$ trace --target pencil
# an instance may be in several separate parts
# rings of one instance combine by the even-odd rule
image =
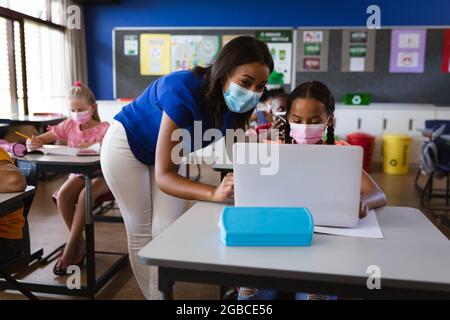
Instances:
[[[31,141],[31,137],[28,136],[17,131],[15,131],[15,134],[22,137],[26,139],[30,139]]]

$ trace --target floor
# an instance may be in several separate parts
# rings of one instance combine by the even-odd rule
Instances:
[[[44,252],[49,252],[66,240],[67,232],[56,208],[51,199],[51,195],[64,180],[64,176],[40,184],[29,216],[32,248],[44,248]],[[414,180],[417,170],[410,170],[409,175],[397,176],[387,175],[376,169],[372,175],[386,193],[388,198],[388,205],[395,206],[404,206],[420,208],[420,203],[418,194],[414,187]],[[117,274],[104,288],[97,296],[98,299],[143,299],[129,266]],[[96,250],[127,252],[126,236],[123,224],[105,223],[95,223]],[[219,299],[219,293],[218,286],[183,283],[177,283],[174,292],[174,299]],[[53,262],[46,266],[37,265],[32,267],[32,272],[18,273],[21,279],[32,282],[63,283],[68,280],[64,277],[55,277],[52,272]],[[432,213],[425,211],[425,215],[436,225],[438,229],[450,239],[450,225],[448,217],[437,218]],[[202,167],[201,181],[209,183],[217,183],[219,178],[217,173],[212,171],[209,167]],[[13,291],[0,292],[0,300],[7,299],[24,299],[23,296]],[[110,257],[101,256],[96,259],[97,268],[101,272],[111,261]],[[37,294],[40,299],[77,299],[72,297],[42,294]],[[120,215],[119,210],[114,210],[108,215]],[[192,175],[196,175],[194,167]],[[424,182],[424,176],[420,181]]]

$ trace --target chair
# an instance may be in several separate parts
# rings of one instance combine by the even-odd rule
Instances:
[[[119,223],[123,223],[122,217],[110,216],[105,216],[104,213],[114,208],[115,199],[112,193],[109,191],[94,199],[93,209],[94,221],[108,222]],[[57,258],[56,254],[58,253],[65,247],[66,243],[64,243],[51,252],[40,260],[40,264],[46,264],[51,262]],[[57,205],[57,199],[58,193],[57,191],[52,194],[52,199],[55,205]]]
[[[450,120],[427,120],[425,123],[425,127],[424,136],[428,137],[430,140],[425,142],[422,148],[421,162],[421,166],[415,180],[415,186],[421,193],[421,205],[425,207],[425,198],[429,202],[433,198],[445,198],[445,205],[448,207],[450,200],[450,142],[444,138],[444,135],[450,134]],[[446,178],[446,187],[444,190],[440,189],[436,189],[433,187],[435,178]],[[419,178],[423,173],[427,174],[428,178],[423,189],[418,183]],[[429,208],[439,211],[449,211],[450,208],[444,208],[439,209],[435,208]]]
[[[0,277],[4,278],[10,285],[18,290],[29,299],[33,300],[37,300],[37,297],[24,287],[16,280],[11,276],[16,266],[23,263],[28,265],[35,260],[40,260],[43,254],[42,248],[31,255],[30,242],[30,236],[28,222],[27,218],[34,198],[34,194],[24,199],[24,211],[25,225],[23,231],[23,248],[21,254],[14,258],[3,262],[0,265]],[[17,161],[17,166],[25,177],[28,185],[37,186],[37,171],[36,164],[23,161]]]
[[[122,218],[118,221],[107,219],[100,219],[98,218],[102,216],[105,218],[115,218],[113,217],[104,217],[103,214],[110,210],[114,208],[115,200],[113,194],[109,191],[105,193],[94,199],[93,209],[94,219],[97,221],[121,222],[123,222]],[[58,193],[57,191],[52,194],[52,199],[56,206],[57,205],[57,201]]]

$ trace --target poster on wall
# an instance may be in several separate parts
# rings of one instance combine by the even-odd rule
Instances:
[[[393,73],[423,73],[424,71],[426,36],[426,30],[420,29],[413,29],[409,30],[403,29],[393,29],[391,37],[391,43],[390,64],[389,71]]]
[[[324,72],[328,70],[328,54],[329,30],[299,30],[297,42],[297,71],[315,72],[320,71]]]
[[[267,43],[274,62],[274,70],[269,79],[269,84],[290,84],[292,75],[292,30],[274,30],[272,31],[257,31],[256,38]]]
[[[138,39],[138,35],[125,35],[124,38],[124,55],[127,56],[137,56],[139,52],[138,49],[138,44],[139,40]]]
[[[370,72],[374,71],[375,53],[375,30],[342,30],[342,51],[341,72]]]
[[[140,39],[140,71],[141,75],[164,75],[170,72],[170,34],[141,34]]]
[[[235,35],[222,35],[222,47],[223,47],[230,41],[238,37],[243,36],[254,36],[250,34],[237,34]]]
[[[218,36],[190,35],[176,35],[171,37],[170,41],[171,51],[171,71],[175,71],[192,69],[195,65],[204,66],[211,64],[218,54],[220,47],[220,40]]]
[[[450,29],[446,29],[448,30],[444,30],[444,39],[443,50],[441,67],[441,71],[445,73],[450,73]]]

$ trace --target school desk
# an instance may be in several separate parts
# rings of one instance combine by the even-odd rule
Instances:
[[[0,193],[0,217],[1,217],[10,213],[23,207],[23,200],[27,198],[35,193],[35,187],[31,186],[27,186],[25,190],[21,192]]]
[[[61,122],[66,118],[62,116],[44,116],[22,115],[0,115],[0,123],[4,123],[11,126],[16,125],[31,125],[35,126],[40,133],[43,133],[48,125],[56,125]]]
[[[7,131],[10,126],[9,124],[5,123],[0,123],[0,138],[1,138],[5,135]]]
[[[417,209],[402,207],[383,207],[376,212],[385,239],[357,238],[315,234],[312,246],[308,247],[225,247],[220,240],[218,223],[220,214],[225,205],[206,202],[198,202],[189,210],[139,252],[140,261],[145,264],[159,266],[159,285],[163,298],[171,299],[174,282],[179,281],[235,286],[246,286],[260,288],[271,288],[296,292],[300,291],[324,294],[334,294],[345,297],[374,298],[450,298],[450,241]],[[370,274],[376,277],[378,270],[381,277],[381,289],[369,290],[366,283]]]
[[[128,264],[128,254],[113,252],[99,252],[95,251],[94,233],[94,219],[92,209],[92,186],[91,182],[93,173],[100,169],[100,156],[63,156],[31,154],[21,158],[16,158],[16,161],[27,161],[35,163],[39,172],[68,173],[78,173],[83,174],[85,182],[86,198],[85,206],[86,208],[85,237],[86,243],[86,261],[87,285],[78,290],[70,290],[64,285],[55,285],[20,282],[29,290],[35,292],[41,292],[74,296],[83,296],[91,299],[95,298],[95,294],[122,268]],[[95,256],[97,254],[117,256],[118,259],[100,276],[96,277]]]

